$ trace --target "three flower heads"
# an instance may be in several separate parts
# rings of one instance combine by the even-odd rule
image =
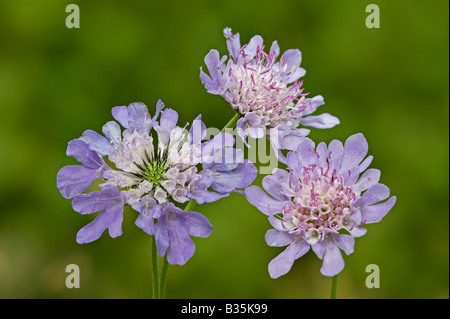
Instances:
[[[206,217],[199,213],[180,209],[179,204],[194,201],[199,204],[213,202],[228,196],[232,192],[244,193],[248,201],[268,216],[273,228],[266,233],[266,243],[271,246],[289,246],[269,264],[269,274],[274,278],[287,273],[295,260],[303,255],[311,248],[323,262],[321,273],[330,277],[340,272],[344,265],[340,249],[349,254],[353,252],[354,238],[365,234],[364,224],[379,221],[395,203],[395,197],[389,197],[389,188],[379,183],[380,171],[368,168],[373,156],[365,157],[369,148],[363,134],[352,135],[344,144],[334,139],[328,146],[321,142],[316,148],[313,141],[306,137],[310,131],[304,127],[329,128],[339,124],[339,120],[330,114],[310,115],[325,102],[322,96],[307,97],[300,79],[306,72],[300,65],[302,57],[299,49],[289,49],[280,56],[279,44],[275,41],[266,53],[262,37],[257,35],[250,39],[249,43],[241,46],[239,34],[233,34],[228,27],[224,30],[229,56],[220,57],[218,50],[211,50],[204,59],[209,75],[200,70],[200,79],[209,93],[222,96],[240,116],[235,126],[238,137],[248,146],[246,139],[268,137],[278,159],[287,169],[274,169],[272,174],[264,177],[262,185],[265,191],[257,186],[251,186],[257,174],[257,168],[244,157],[242,150],[234,148],[235,138],[225,131],[208,139],[206,126],[199,115],[192,123],[191,128],[177,126],[178,116],[176,110],[164,108],[162,101],[157,102],[155,114],[151,117],[146,105],[139,103],[115,107],[111,111],[115,121],[105,123],[102,135],[90,130],[85,131],[80,138],[70,141],[67,148],[67,155],[73,157],[83,165],[66,165],[57,174],[57,186],[64,197],[72,199],[73,209],[82,214],[100,212],[93,221],[81,229],[77,235],[77,243],[93,242],[108,230],[111,237],[121,236],[124,206],[129,205],[140,214],[134,223],[148,234],[154,236],[159,256],[167,255],[168,263],[182,265],[194,254],[195,246],[190,236],[209,237],[213,227]],[[96,190],[92,190],[94,181],[98,181]]]

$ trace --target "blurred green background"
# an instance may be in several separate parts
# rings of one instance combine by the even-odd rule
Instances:
[[[369,153],[375,156],[371,166],[382,170],[381,180],[398,198],[397,203],[381,223],[368,225],[368,234],[356,240],[355,253],[344,257],[347,265],[339,277],[338,298],[449,298],[449,207],[448,1],[358,1],[352,0],[282,1],[94,1],[0,1],[0,102],[1,114],[0,137],[0,298],[151,298],[150,239],[133,224],[138,214],[126,208],[122,236],[112,240],[107,233],[94,243],[81,245],[75,243],[76,232],[92,219],[72,211],[71,202],[61,196],[56,187],[56,174],[62,166],[76,163],[65,155],[67,142],[89,128],[100,132],[103,124],[112,119],[111,108],[137,101],[146,102],[152,114],[158,98],[179,112],[181,123],[189,122],[200,113],[208,126],[221,128],[234,113],[220,97],[207,94],[198,77],[204,56],[213,48],[227,54],[222,29],[227,26],[240,33],[242,44],[259,33],[268,45],[277,39],[282,51],[298,47],[303,53],[302,65],[307,71],[303,87],[313,95],[322,94],[327,103],[318,110],[338,116],[342,124],[330,130],[312,130],[310,137],[317,141],[345,140],[351,134],[363,132],[369,143]],[[247,202],[243,195],[233,194],[228,199],[196,207],[216,227],[208,239],[195,238],[196,252],[186,265],[169,267],[167,298],[329,298],[330,279],[319,274],[320,262],[312,252],[298,260],[288,275],[273,281],[268,275],[266,264],[282,250],[265,245],[264,235],[269,226],[266,217]],[[72,263],[80,265],[81,279],[80,289],[67,289],[65,267]],[[380,6],[381,28],[366,29],[366,6],[374,2]],[[77,3],[80,9],[80,29],[69,29],[65,27],[66,5]],[[380,289],[368,289],[365,285],[367,264],[377,264],[380,268]]]

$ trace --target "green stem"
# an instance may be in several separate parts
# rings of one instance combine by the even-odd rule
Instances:
[[[336,275],[332,277],[331,290],[330,299],[336,299],[337,295],[337,287],[338,279],[338,275]]]
[[[240,113],[236,113],[230,121],[225,125],[221,131],[222,132],[226,132],[224,131],[228,128],[234,128],[238,120],[240,119],[241,115]]]
[[[190,211],[195,207],[197,203],[196,203],[195,199],[191,199],[186,206],[185,205],[184,211]]]
[[[167,260],[168,259],[163,257],[161,273],[160,282],[160,299],[164,299],[166,284],[167,273],[168,265],[169,265]]]
[[[152,277],[153,295],[153,299],[160,299],[159,284],[159,280],[158,261],[158,257],[156,243],[154,236],[151,236],[151,249],[152,269]]]

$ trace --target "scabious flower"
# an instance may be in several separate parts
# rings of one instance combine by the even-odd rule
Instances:
[[[222,96],[231,106],[234,110],[242,115],[237,124],[237,131],[245,143],[248,135],[254,138],[259,138],[265,135],[270,135],[272,130],[280,131],[276,137],[277,141],[274,145],[277,149],[296,149],[289,141],[284,142],[285,136],[288,140],[293,136],[305,137],[310,131],[304,128],[298,129],[299,125],[320,128],[330,128],[339,124],[339,120],[330,114],[310,115],[320,106],[324,104],[324,99],[321,95],[311,98],[307,98],[302,86],[303,82],[298,80],[307,73],[300,65],[302,57],[301,52],[297,49],[290,49],[284,52],[279,61],[277,61],[280,51],[277,41],[273,42],[268,53],[264,52],[264,46],[262,37],[258,35],[252,37],[248,44],[241,46],[239,33],[233,34],[230,28],[225,28],[223,32],[226,38],[229,55],[221,58],[217,50],[211,50],[204,60],[210,75],[208,75],[201,69],[200,78],[208,93]]]
[[[321,273],[326,276],[334,276],[344,268],[344,261],[340,249],[348,255],[354,251],[354,238],[364,235],[367,230],[362,225],[378,222],[389,212],[396,200],[395,196],[389,197],[389,188],[379,183],[380,171],[376,169],[367,169],[374,157],[370,156],[365,159],[368,149],[368,144],[362,133],[349,136],[344,145],[339,140],[333,140],[327,147],[325,143],[321,143],[316,147],[308,137],[301,142],[296,150],[287,154],[287,170],[275,169],[272,175],[265,176],[262,185],[269,195],[257,186],[249,186],[245,191],[247,200],[268,216],[273,229],[266,231],[265,240],[269,246],[289,246],[269,263],[269,273],[272,278],[276,278],[287,273],[291,268],[295,260],[301,257],[311,248],[319,258],[323,259]]]
[[[123,207],[129,205],[140,214],[136,220],[136,225],[149,234],[155,236],[159,255],[163,256],[167,252],[168,262],[172,264],[184,264],[193,254],[195,247],[189,236],[208,237],[212,230],[212,226],[206,217],[196,212],[186,212],[175,206],[173,202],[184,203],[193,199],[199,204],[213,202],[249,185],[256,176],[256,169],[252,163],[243,159],[242,151],[233,148],[235,140],[230,134],[224,133],[217,135],[209,141],[202,142],[206,136],[206,127],[199,115],[193,122],[190,130],[177,126],[178,114],[174,109],[164,109],[164,104],[159,100],[156,107],[155,115],[151,117],[146,106],[141,103],[133,103],[128,106],[120,106],[112,108],[112,114],[116,121],[107,122],[103,127],[103,136],[91,130],[85,131],[80,138],[68,142],[67,154],[78,160],[83,165],[71,165],[63,167],[57,174],[57,186],[64,198],[73,198],[72,205],[74,210],[82,214],[89,214],[101,211],[92,222],[81,229],[77,235],[77,243],[85,243],[97,240],[107,228],[111,237],[116,237],[122,235]],[[100,191],[84,192],[89,189],[95,180],[100,180]],[[106,156],[114,167],[110,167],[104,160]],[[120,125],[124,128],[122,133]]]

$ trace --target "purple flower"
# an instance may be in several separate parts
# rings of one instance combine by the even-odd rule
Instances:
[[[57,186],[64,198],[72,198],[86,190],[91,186],[93,181],[97,179],[103,178],[103,175],[109,168],[98,153],[89,149],[88,145],[84,142],[80,140],[73,140],[68,143],[66,154],[73,157],[84,165],[71,165],[63,167],[58,173],[57,178]]]
[[[181,265],[185,264],[187,260],[191,258],[195,250],[195,246],[190,236],[200,237],[205,238],[209,236],[213,228],[206,217],[199,213],[191,211],[184,211],[176,207],[173,203],[169,203],[162,211],[157,223],[156,223],[154,233],[158,252],[161,257],[167,252],[167,259],[170,264],[177,264]]]
[[[277,41],[273,42],[268,53],[264,51],[263,37],[257,35],[250,39],[249,43],[241,47],[239,34],[233,34],[230,28],[225,28],[224,32],[230,57],[224,56],[221,59],[218,50],[211,50],[204,59],[209,75],[200,70],[200,79],[209,93],[222,96],[231,106],[234,110],[243,115],[237,124],[238,133],[245,142],[248,135],[254,138],[258,138],[270,134],[270,129],[282,127],[285,132],[282,136],[289,135],[289,131],[296,131],[299,125],[320,128],[330,128],[339,124],[339,120],[329,114],[309,115],[325,102],[322,95],[307,99],[302,87],[303,82],[298,80],[307,73],[300,65],[302,58],[301,52],[297,49],[290,49],[284,52],[279,61],[277,61],[280,51]],[[309,131],[304,129],[301,133],[304,137]]]
[[[276,278],[289,272],[295,260],[304,255],[311,248],[322,261],[321,273],[326,276],[334,276],[344,268],[344,261],[340,249],[348,255],[354,251],[354,238],[362,236],[367,232],[362,226],[366,224],[379,222],[395,204],[396,196],[389,197],[389,188],[379,183],[380,171],[376,169],[367,169],[373,159],[372,155],[365,159],[368,149],[368,144],[362,133],[349,136],[344,145],[339,140],[333,140],[327,147],[325,143],[321,143],[316,147],[310,139],[303,140],[295,151],[289,152],[287,156],[288,170],[277,169],[263,179],[262,185],[269,195],[257,186],[250,186],[244,190],[249,202],[267,215],[273,228],[267,231],[265,238],[268,246],[288,246],[285,250],[268,264],[271,278]]]
[[[150,235],[155,235],[159,252],[161,256],[167,251],[170,262],[178,263],[185,262],[193,251],[193,243],[185,237],[194,236],[206,237],[212,230],[210,223],[205,217],[193,212],[184,212],[174,206],[173,202],[184,203],[193,199],[199,204],[213,202],[227,196],[241,188],[245,188],[256,178],[257,170],[253,164],[243,159],[242,151],[233,148],[235,140],[229,133],[222,133],[208,141],[202,142],[206,136],[206,127],[199,115],[193,122],[189,131],[177,126],[178,114],[172,109],[163,110],[164,104],[158,100],[155,116],[151,117],[145,105],[141,103],[133,103],[128,106],[120,106],[112,108],[112,114],[116,121],[107,122],[102,129],[104,136],[90,130],[85,131],[80,138],[68,142],[67,155],[76,158],[82,165],[71,165],[63,167],[57,174],[57,186],[64,198],[73,198],[72,204],[75,211],[85,215],[101,211],[93,222],[81,229],[77,235],[77,243],[92,242],[100,237],[107,228],[112,238],[122,235],[123,208],[127,204],[140,213],[136,221],[136,225]],[[95,180],[100,180],[100,191],[85,193]],[[108,167],[103,159],[106,155],[115,168]],[[174,255],[183,250],[183,256]]]

